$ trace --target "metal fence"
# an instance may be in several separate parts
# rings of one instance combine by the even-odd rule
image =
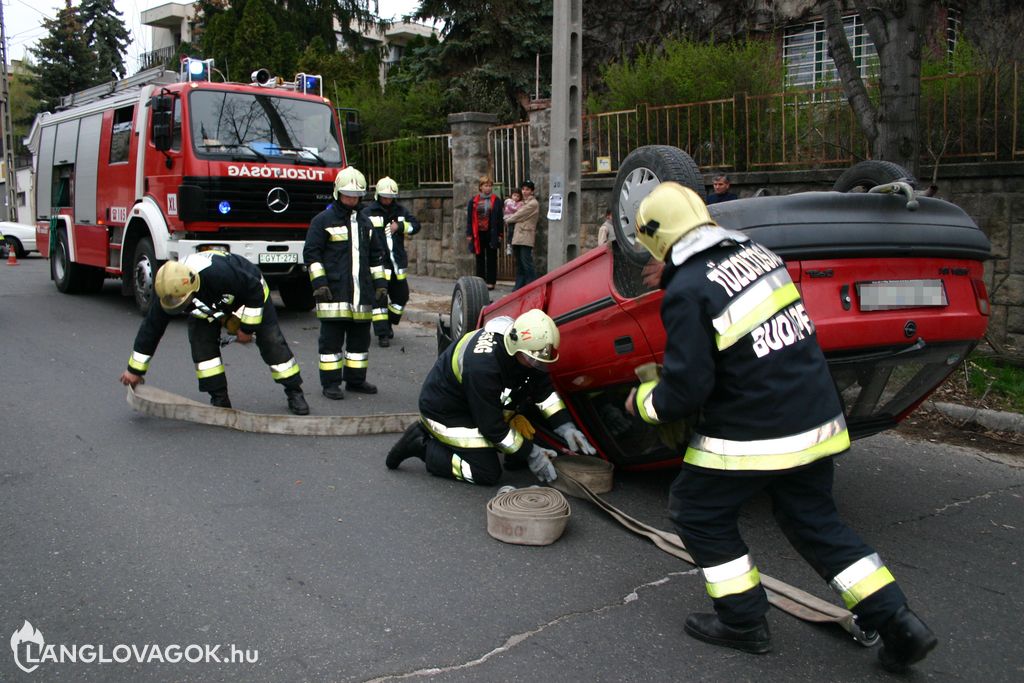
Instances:
[[[518,123],[496,126],[488,128],[488,146],[489,166],[495,185],[495,191],[500,197],[505,197],[524,180],[530,178],[529,122]],[[507,248],[510,236],[507,230],[499,247],[497,271],[499,278],[505,280],[515,278],[515,269],[514,258]]]
[[[371,184],[386,175],[396,180],[401,188],[411,188],[451,185],[452,179],[451,134],[437,134],[436,135],[418,136],[364,143],[350,151],[350,162],[361,169]]]
[[[760,170],[846,166],[870,156],[870,149],[841,87],[793,90],[763,95],[743,95],[701,102],[666,105],[640,105],[632,109],[583,115],[582,124],[582,172],[586,175],[614,174],[630,151],[641,145],[656,144],[673,145],[688,152],[702,170]],[[1024,67],[1017,63],[1005,69],[923,77],[920,115],[921,159],[924,163],[1011,160],[1024,159]],[[362,144],[353,158],[366,168],[368,178],[388,174],[409,187],[451,184],[450,135],[435,135]],[[487,134],[490,166],[501,195],[530,175],[528,122],[492,127]]]

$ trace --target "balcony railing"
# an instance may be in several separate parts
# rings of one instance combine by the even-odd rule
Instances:
[[[177,54],[177,48],[173,47],[166,47],[144,53],[139,57],[140,71],[165,64]]]

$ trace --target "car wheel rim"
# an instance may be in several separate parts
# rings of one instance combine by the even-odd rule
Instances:
[[[660,183],[660,179],[651,169],[643,167],[631,171],[625,178],[621,187],[618,204],[619,220],[623,235],[632,246],[636,247],[636,234],[634,222],[635,215],[641,201]]]
[[[148,256],[143,255],[136,263],[134,275],[135,291],[138,300],[143,303],[148,304],[151,295],[153,283],[153,273],[152,264]]]
[[[462,295],[460,291],[456,291],[453,296],[451,311],[451,327],[454,333],[460,336],[465,332],[463,321],[464,316]]]

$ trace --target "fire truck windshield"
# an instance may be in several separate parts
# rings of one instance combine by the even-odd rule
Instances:
[[[244,157],[266,162],[320,165],[340,165],[341,153],[330,107],[324,103],[274,95],[198,90],[190,93],[189,124],[194,149],[198,155],[207,158]]]

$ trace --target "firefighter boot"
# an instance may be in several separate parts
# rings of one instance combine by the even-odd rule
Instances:
[[[346,382],[346,387],[348,391],[356,393],[371,394],[375,394],[379,392],[376,386],[364,380],[364,381],[356,383],[350,381]]]
[[[339,383],[334,385],[324,386],[322,392],[325,397],[332,400],[340,400],[344,399],[344,392]]]
[[[380,335],[378,338],[378,345],[382,348],[386,348],[390,346],[390,337],[387,335]]]
[[[286,388],[285,391],[287,398],[287,403],[290,412],[296,415],[308,415],[310,411],[301,388],[298,387],[294,388]]]
[[[228,408],[232,407],[230,399],[226,388],[209,392],[210,394],[210,404],[215,407]]]
[[[389,452],[386,458],[386,465],[388,469],[395,469],[399,467],[400,463],[411,457],[417,457],[425,461],[425,452],[427,440],[426,432],[422,424],[417,421],[409,426],[398,441]]]
[[[691,636],[699,640],[715,645],[732,648],[754,654],[763,654],[770,651],[770,633],[767,620],[763,616],[758,620],[747,625],[735,626],[721,622],[716,614],[704,613],[693,613],[688,616],[684,629]]]
[[[883,645],[879,652],[880,663],[888,671],[894,673],[902,673],[911,665],[923,659],[937,644],[937,638],[922,620],[904,604],[879,630]]]

